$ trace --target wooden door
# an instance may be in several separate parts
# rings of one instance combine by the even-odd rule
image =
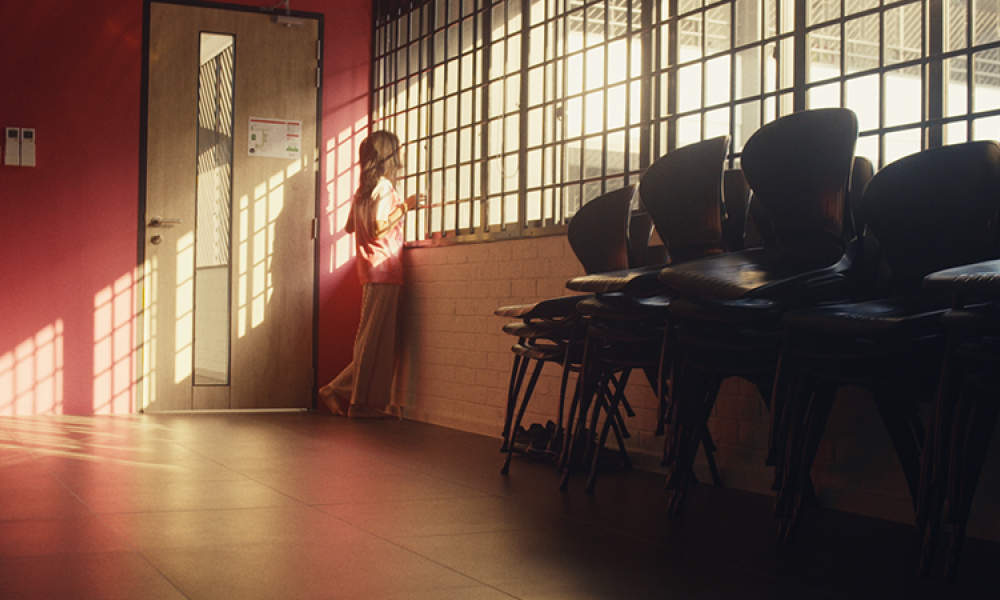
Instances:
[[[279,23],[269,14],[153,2],[150,21],[144,248],[141,343],[141,408],[150,411],[203,409],[304,408],[312,404],[316,201],[318,22],[310,18],[290,27]]]

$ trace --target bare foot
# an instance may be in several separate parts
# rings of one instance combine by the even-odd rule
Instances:
[[[319,390],[319,395],[334,416],[344,417],[348,416],[348,412],[341,408],[342,404],[339,396],[328,386],[325,386]]]

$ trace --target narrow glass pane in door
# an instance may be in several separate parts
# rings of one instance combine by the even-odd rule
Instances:
[[[232,35],[200,33],[199,101],[198,106],[196,222],[195,233],[196,258],[194,324],[194,385],[228,385],[230,378],[230,313],[233,120],[234,40]]]

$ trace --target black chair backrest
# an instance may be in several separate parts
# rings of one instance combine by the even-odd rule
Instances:
[[[582,206],[569,222],[567,235],[571,248],[587,274],[624,270],[629,267],[629,220],[634,192],[634,186],[629,186],[601,195]]]
[[[857,131],[857,118],[851,110],[840,108],[827,108],[793,113],[764,125],[749,138],[743,148],[740,164],[754,195],[754,201],[759,202],[769,217],[773,238],[803,237],[816,238],[818,234],[842,244],[844,206],[853,162]]]
[[[880,254],[891,274],[893,293],[904,293],[918,290],[927,274],[943,269],[1000,257],[996,240],[998,212],[1000,208],[1000,145],[992,141],[977,141],[926,150],[900,159],[884,167],[872,177],[865,192],[860,212],[878,241]]]
[[[726,135],[672,150],[655,161],[642,176],[639,185],[640,198],[669,254],[670,262],[678,262],[722,252],[721,210],[722,198],[722,181],[729,141]]]
[[[649,243],[653,230],[652,219],[644,211],[633,211],[630,216],[628,240],[629,260],[629,268],[636,268],[659,263],[650,263]]]
[[[850,261],[850,268],[844,273],[853,285],[853,295],[856,300],[866,300],[879,296],[877,289],[877,272],[879,261],[877,242],[867,228],[866,220],[862,211],[864,192],[873,175],[873,164],[868,158],[856,155],[853,166],[846,206],[844,231],[842,235]]]
[[[729,252],[741,250],[746,247],[746,238],[750,201],[750,187],[741,169],[727,169],[723,176],[723,199],[724,213],[722,221],[722,241],[724,249]]]

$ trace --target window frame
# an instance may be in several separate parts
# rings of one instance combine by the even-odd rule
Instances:
[[[408,171],[400,183],[405,195],[427,190],[432,205],[411,213],[406,225],[408,245],[432,245],[562,234],[578,207],[602,193],[635,183],[654,157],[691,142],[725,133],[732,139],[728,166],[738,166],[741,145],[757,127],[786,114],[820,106],[846,106],[871,97],[857,91],[877,87],[877,119],[862,119],[858,149],[879,167],[912,151],[975,139],[1000,139],[980,132],[1000,126],[1000,84],[995,99],[986,99],[978,80],[1000,79],[1000,35],[995,24],[1000,7],[978,8],[974,0],[575,0],[373,0],[372,128],[396,130],[408,147]],[[920,104],[902,123],[888,105],[889,91],[906,88],[908,72],[918,73]],[[598,132],[588,123],[587,102],[598,102],[605,110]],[[625,116],[608,128],[611,97],[624,97]],[[625,76],[612,75],[611,55],[625,47]],[[604,61],[603,79],[592,85],[591,60]],[[698,80],[698,101],[682,93]],[[725,78],[728,92],[706,83]],[[877,36],[877,51],[873,53],[866,35]],[[895,46],[886,41],[890,32],[901,41]],[[579,65],[578,82],[571,77],[572,65]]]

